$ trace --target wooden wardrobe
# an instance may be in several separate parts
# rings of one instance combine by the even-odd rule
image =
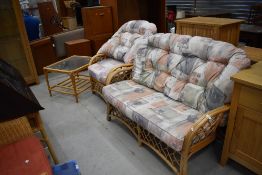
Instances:
[[[1,0],[0,13],[0,19],[1,23],[0,32],[0,58],[4,60],[19,70],[22,75],[28,84],[38,83],[38,77],[36,72],[35,65],[33,60],[31,51],[24,24],[23,19],[21,8],[18,0]]]
[[[130,20],[135,20],[139,19],[146,20],[153,23],[157,25],[158,32],[166,32],[165,10],[165,6],[166,6],[165,0],[100,0],[100,5],[107,6],[111,6],[112,8],[113,21],[114,27],[114,31],[116,31],[120,27],[126,22]]]

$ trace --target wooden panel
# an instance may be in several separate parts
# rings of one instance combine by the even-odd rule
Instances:
[[[115,32],[117,31],[120,26],[119,24],[118,17],[118,9],[117,0],[100,0],[100,4],[104,6],[110,6],[112,10],[112,14],[113,26]]]
[[[59,18],[57,12],[55,10],[51,1],[47,2],[44,2],[38,3],[39,14],[40,14],[41,19],[44,31],[45,36],[48,36],[57,33],[62,32],[63,30],[61,27],[59,21],[60,23]]]
[[[257,90],[257,89],[245,86],[244,85],[241,89],[239,100],[239,104],[243,105],[244,106],[248,107],[257,111],[262,112],[262,98],[258,98],[258,97],[262,97],[262,91]]]
[[[240,107],[238,107],[238,110],[236,115],[236,119],[235,126],[236,126],[232,139],[232,143],[230,148],[230,152],[243,161],[242,163],[248,168],[255,170],[256,173],[261,174],[262,174],[262,151],[261,147],[262,143],[262,113],[255,112],[255,111]]]
[[[177,29],[176,33],[179,34],[184,34],[194,36],[199,36],[208,37],[212,38],[216,40],[219,40],[231,43],[235,45],[238,45],[239,39],[239,33],[240,23],[244,21],[240,20],[230,19],[224,18],[204,17],[192,17],[194,18],[189,18],[178,20],[176,20]]]
[[[110,7],[102,6],[100,7],[90,7],[82,8],[82,12],[84,28],[85,28],[85,37],[87,38],[91,38],[97,35],[99,35],[107,33],[113,33],[113,27],[112,20],[111,9]]]
[[[52,44],[53,44],[50,38],[51,37],[47,37],[45,38],[31,42],[30,44],[32,52],[38,75],[44,74],[43,73],[43,67],[44,67],[58,61],[56,57],[54,49]]]
[[[91,41],[92,51],[93,55],[95,55],[99,49],[111,36],[112,35],[104,35],[106,36],[97,37],[92,39]]]
[[[87,56],[91,56],[92,54],[91,44],[90,40],[86,39],[77,39],[79,40],[74,40],[66,42],[65,41],[65,46],[67,53],[67,55],[68,57],[74,55]]]
[[[119,27],[126,22],[130,20],[139,19],[146,20],[155,24],[156,24],[157,28],[159,32],[166,32],[166,27],[165,10],[166,6],[165,5],[165,1],[153,0],[100,0],[100,4],[103,5],[110,6],[112,7],[113,17],[114,31],[117,31]]]
[[[257,48],[253,47],[244,46],[240,48],[243,49],[246,53],[248,58],[252,60],[254,62],[262,61],[262,50],[261,48]]]

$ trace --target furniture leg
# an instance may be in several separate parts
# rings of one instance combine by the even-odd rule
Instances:
[[[49,151],[55,164],[58,164],[59,162],[56,155],[54,150],[50,142],[49,141],[48,137],[44,128],[42,120],[40,115],[39,112],[32,114],[33,118],[34,122],[35,122],[35,126],[33,126],[35,130],[40,131],[41,134],[43,138],[43,141],[47,144],[48,148]]]
[[[48,78],[48,72],[44,67],[44,72],[47,85],[50,97],[51,96],[52,96],[51,90]]]
[[[78,103],[78,96],[76,88],[75,75],[73,72],[71,75],[70,73],[70,78],[72,83],[74,95],[76,100],[76,103]]]

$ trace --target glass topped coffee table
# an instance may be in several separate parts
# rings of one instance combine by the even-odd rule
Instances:
[[[77,103],[78,101],[78,95],[83,92],[87,90],[90,90],[91,86],[90,78],[88,75],[80,74],[80,72],[81,72],[88,69],[89,63],[91,57],[87,56],[80,56],[74,55],[70,57],[69,57],[57,62],[43,68],[47,85],[50,96],[52,96],[52,91],[59,92],[65,94],[66,94],[74,95]],[[52,85],[50,85],[48,77],[48,73],[52,73],[51,72],[61,73],[63,74],[67,74],[69,77]]]

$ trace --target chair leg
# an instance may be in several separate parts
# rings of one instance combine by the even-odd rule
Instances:
[[[48,149],[50,153],[55,164],[58,164],[59,162],[56,155],[54,150],[50,142],[49,141],[48,137],[45,130],[43,126],[42,120],[39,113],[38,113],[34,116],[36,116],[37,124],[38,125],[37,128],[40,132],[42,136],[48,147]]]

